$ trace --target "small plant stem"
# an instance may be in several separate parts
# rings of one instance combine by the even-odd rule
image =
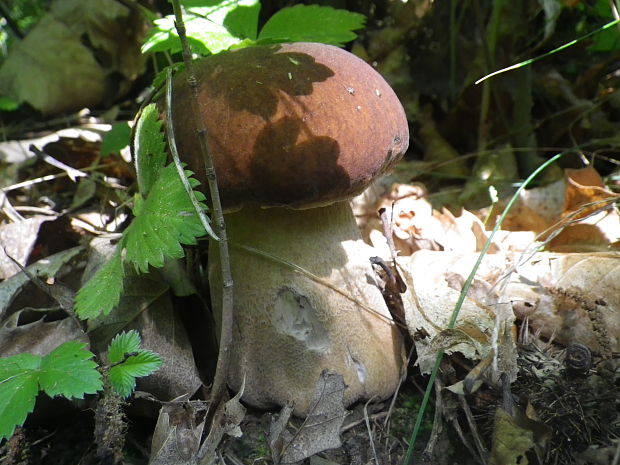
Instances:
[[[212,155],[209,148],[206,128],[200,117],[200,110],[198,102],[198,82],[193,70],[192,57],[187,39],[179,0],[170,0],[174,9],[175,19],[175,25],[181,42],[183,57],[187,73],[187,84],[192,92],[191,106],[190,110],[193,114],[200,143],[200,147],[211,200],[212,216],[215,232],[219,238],[219,246],[222,282],[223,282],[221,331],[219,345],[219,351],[215,374],[211,392],[211,402],[217,404],[222,398],[226,385],[232,341],[233,313],[233,283],[228,250],[228,242],[224,218],[217,183],[216,173]]]

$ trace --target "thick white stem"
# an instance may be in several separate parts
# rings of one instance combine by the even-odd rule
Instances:
[[[340,202],[329,206],[305,210],[247,208],[226,216],[227,231],[232,245],[230,256],[235,289],[235,321],[229,383],[233,389],[239,389],[245,376],[245,400],[260,408],[294,401],[296,414],[306,414],[321,370],[327,368],[343,375],[346,386],[345,403],[375,396],[384,398],[392,394],[398,384],[403,358],[402,339],[390,316],[376,283],[369,260],[374,250],[362,241],[348,202]],[[219,265],[217,247],[210,247],[210,276],[213,302],[220,302]],[[279,262],[234,246],[235,242],[297,265],[324,282],[320,282]],[[220,309],[215,308],[216,319]]]

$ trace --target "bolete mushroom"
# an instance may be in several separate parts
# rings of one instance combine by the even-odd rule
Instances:
[[[313,43],[297,43],[247,48],[202,59],[195,63],[201,112],[214,160],[231,248],[230,257],[234,283],[235,319],[229,385],[237,390],[245,377],[244,401],[262,408],[293,401],[297,415],[308,411],[319,375],[327,368],[343,375],[346,386],[344,397],[346,405],[363,398],[386,398],[394,392],[401,374],[403,346],[401,338],[377,286],[369,258],[377,253],[362,240],[348,201],[395,164],[408,148],[408,126],[403,108],[391,88],[373,68],[357,57],[337,47]],[[175,80],[173,98],[173,121],[180,156],[204,183],[205,178],[193,116],[189,110],[191,94],[181,73]],[[217,320],[221,300],[218,246],[209,248],[211,294]],[[283,261],[305,270],[287,266]]]

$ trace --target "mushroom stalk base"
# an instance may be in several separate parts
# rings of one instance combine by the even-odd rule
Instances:
[[[244,400],[258,407],[269,407],[293,401],[296,415],[307,415],[321,371],[329,369],[343,375],[345,384],[344,401],[346,406],[359,399],[385,398],[391,395],[397,387],[404,358],[402,338],[392,320],[376,282],[369,258],[374,255],[372,247],[363,242],[348,202],[339,202],[329,206],[307,210],[245,208],[240,211],[226,215],[227,232],[231,243],[230,256],[234,285],[235,319],[228,382],[233,389],[240,389],[245,377]],[[217,244],[211,244],[209,269],[212,299],[218,325],[221,318],[221,279],[219,275],[219,256]],[[282,263],[278,259],[293,263],[320,279],[314,279]],[[270,259],[244,249],[238,245],[250,247],[277,258]]]

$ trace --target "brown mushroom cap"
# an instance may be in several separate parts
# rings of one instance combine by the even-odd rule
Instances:
[[[376,177],[387,171],[402,157],[408,146],[409,135],[406,117],[401,104],[391,88],[375,70],[361,59],[337,47],[314,43],[292,43],[247,48],[208,57],[195,63],[201,111],[214,161],[223,205],[226,210],[235,210],[248,203],[270,206],[287,206],[299,208],[326,204],[351,197],[359,193]],[[190,92],[185,81],[186,76],[182,73],[175,78],[173,98],[173,116],[177,145],[181,157],[204,183],[205,179],[198,140],[190,109]]]

